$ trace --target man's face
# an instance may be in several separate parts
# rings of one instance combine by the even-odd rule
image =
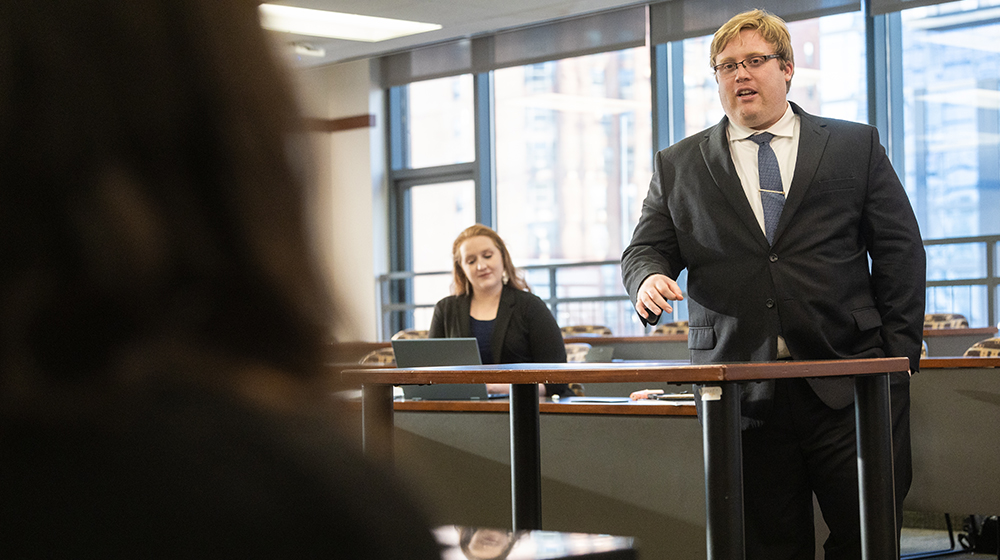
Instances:
[[[754,129],[763,130],[777,122],[784,113],[787,107],[786,92],[786,84],[792,79],[793,67],[792,62],[786,62],[782,70],[780,59],[770,59],[756,69],[748,70],[739,64],[735,73],[725,76],[717,73],[716,77],[719,87],[719,94],[725,112],[730,119],[743,126]],[[716,57],[715,64],[722,64],[728,62],[739,62],[756,55],[768,55],[774,53],[774,48],[762,38],[756,30],[744,29]]]

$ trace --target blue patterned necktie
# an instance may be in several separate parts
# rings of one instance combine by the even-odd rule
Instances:
[[[765,228],[765,234],[769,244],[773,244],[774,235],[783,207],[785,200],[778,162],[770,144],[773,134],[765,132],[748,137],[758,145],[758,165],[760,194],[762,203]]]

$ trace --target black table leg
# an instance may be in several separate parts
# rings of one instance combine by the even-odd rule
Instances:
[[[513,530],[541,530],[541,470],[540,447],[539,406],[539,393],[537,384],[512,384],[510,394],[511,479],[512,490]]]
[[[888,374],[855,376],[855,390],[858,464],[862,549],[862,558],[866,560],[899,558],[895,513],[893,456]]]
[[[392,464],[394,443],[393,404],[392,385],[364,384],[362,390],[362,442],[364,453],[375,460],[388,464]]]
[[[740,386],[733,381],[717,385],[701,386],[704,460],[705,460],[707,554],[708,560],[743,560],[745,556],[744,537],[743,497]]]

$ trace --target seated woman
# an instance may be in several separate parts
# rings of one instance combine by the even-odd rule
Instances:
[[[429,332],[430,338],[476,337],[481,359],[484,364],[525,363],[566,363],[565,345],[557,323],[545,303],[532,293],[524,280],[518,275],[503,241],[495,231],[477,223],[461,232],[453,244],[453,274],[455,295],[444,298],[436,304]],[[540,395],[572,395],[567,384],[545,384],[539,388]],[[506,384],[487,384],[491,393],[508,393]]]

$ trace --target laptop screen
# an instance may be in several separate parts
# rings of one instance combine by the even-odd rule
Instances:
[[[405,339],[393,340],[392,344],[397,367],[401,368],[439,366],[480,365],[481,363],[477,342],[473,336],[465,338],[443,338]]]
[[[474,337],[463,338],[417,339],[401,339],[392,341],[397,368],[471,365],[481,365],[477,342]],[[506,395],[488,395],[485,383],[469,384],[403,385],[403,394],[406,399],[419,400],[481,400],[506,397]]]

